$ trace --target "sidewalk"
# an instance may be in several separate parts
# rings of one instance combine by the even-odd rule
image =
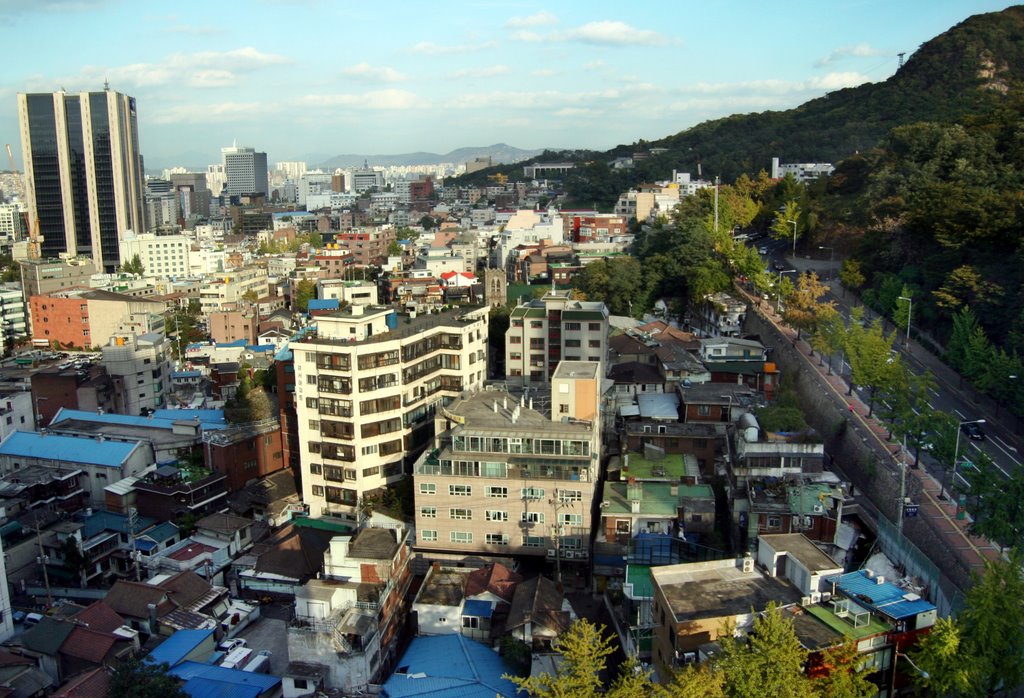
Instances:
[[[762,315],[785,337],[791,342],[805,363],[806,369],[816,372],[819,378],[828,388],[837,404],[844,405],[854,421],[852,423],[888,467],[899,469],[903,464],[901,444],[888,441],[888,429],[875,418],[867,416],[869,411],[856,391],[848,396],[849,384],[835,372],[829,375],[827,362],[819,367],[819,356],[810,357],[811,347],[804,339],[797,340],[797,331],[784,324],[769,302],[761,300],[744,289],[744,293]],[[972,568],[981,568],[985,559],[998,559],[1000,550],[990,542],[971,535],[967,530],[969,519],[956,519],[957,507],[954,502],[939,499],[940,484],[924,470],[917,470],[907,467],[907,476],[917,480],[924,499],[919,504],[922,510],[920,514],[933,520],[940,532],[955,538],[950,544],[962,556],[965,563]]]

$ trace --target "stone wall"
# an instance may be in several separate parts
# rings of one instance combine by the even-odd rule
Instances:
[[[857,494],[867,498],[880,515],[893,522],[897,521],[900,486],[900,469],[895,458],[851,415],[844,394],[838,394],[819,372],[814,370],[789,337],[785,337],[758,309],[747,313],[744,328],[745,333],[759,335],[766,346],[772,348],[769,358],[778,365],[785,379],[793,382],[808,422],[825,440],[826,450],[832,459],[832,468],[853,485]],[[926,580],[933,590],[941,590],[947,608],[955,606],[971,581],[971,570],[940,528],[939,515],[922,505],[919,516],[903,520],[903,531],[906,538],[934,563],[939,572],[939,578]],[[923,505],[920,484],[914,473],[907,472],[905,496]],[[902,564],[901,557],[914,554],[907,550],[884,550]]]

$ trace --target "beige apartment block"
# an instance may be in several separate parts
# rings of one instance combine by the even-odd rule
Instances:
[[[290,344],[293,353],[303,495],[312,515],[354,518],[359,498],[400,479],[433,437],[434,415],[442,405],[467,390],[480,389],[486,376],[487,308],[463,309],[413,316],[399,316],[391,307],[352,305],[344,310],[317,318],[316,331]]]
[[[550,395],[532,392],[536,399],[495,390],[466,394],[437,413],[435,447],[421,456],[413,469],[418,550],[462,554],[510,555],[522,554],[564,559],[588,560],[592,505],[601,451],[599,416],[601,374],[599,362],[562,362],[553,375]]]

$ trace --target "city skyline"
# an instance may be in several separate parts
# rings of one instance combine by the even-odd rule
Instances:
[[[110,88],[138,98],[140,147],[148,169],[176,165],[198,166],[220,161],[220,148],[235,143],[268,153],[268,161],[307,160],[313,165],[341,153],[383,154],[422,151],[443,153],[458,148],[504,142],[519,148],[600,148],[673,134],[706,120],[741,113],[790,108],[834,90],[886,79],[896,71],[899,51],[910,57],[918,46],[974,14],[1003,9],[1007,4],[985,0],[890,4],[874,0],[838,4],[797,3],[784,15],[768,5],[742,2],[713,6],[588,4],[470,3],[434,8],[396,6],[393,13],[314,0],[278,4],[225,2],[210,7],[184,2],[170,14],[116,0],[48,0],[32,3],[0,2],[0,15],[8,24],[8,69],[0,84],[0,122],[6,143],[19,152],[16,93],[100,90],[108,80]],[[38,51],[42,36],[62,50]]]

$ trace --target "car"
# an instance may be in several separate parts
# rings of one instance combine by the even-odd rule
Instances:
[[[767,255],[768,253],[768,247],[763,245],[759,247],[758,251],[760,255]]]
[[[15,624],[21,623],[25,620],[27,615],[24,611],[17,610],[12,613],[12,619]]]
[[[786,265],[780,260],[774,260],[772,264],[773,269],[778,272],[785,271]]]
[[[961,424],[961,430],[967,435],[969,439],[980,441],[986,438],[985,433],[980,424],[973,422],[966,422]]]
[[[235,638],[221,642],[218,646],[218,651],[229,654],[235,650],[246,646],[246,640],[239,638]]]

